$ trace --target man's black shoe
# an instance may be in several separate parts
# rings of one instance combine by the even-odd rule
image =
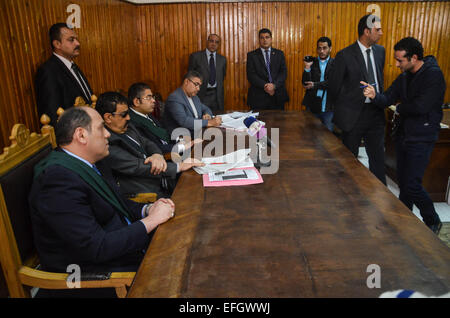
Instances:
[[[432,225],[431,224],[430,229],[437,235],[439,235],[439,233],[442,227],[442,223],[440,222],[437,223]]]

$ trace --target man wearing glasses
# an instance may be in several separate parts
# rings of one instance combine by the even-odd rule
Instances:
[[[224,109],[224,89],[223,84],[226,73],[227,62],[225,57],[217,53],[217,51],[220,45],[220,37],[216,34],[210,34],[208,37],[206,50],[195,52],[190,55],[188,70],[193,70],[199,72],[202,76],[204,80],[198,93],[198,96],[203,104],[207,105],[214,113],[223,113]]]
[[[168,132],[152,114],[155,107],[155,98],[149,86],[145,83],[133,83],[128,90],[128,103],[130,111],[129,113],[132,125],[133,124],[141,135],[151,140],[165,153],[175,152],[180,154],[193,146],[194,142],[190,140],[190,136],[183,136],[183,139],[176,142],[170,138],[170,136]],[[203,140],[196,140],[196,142],[200,142]]]
[[[109,139],[109,155],[104,159],[103,163],[108,165],[112,169],[114,176],[120,187],[121,192],[128,197],[132,197],[139,193],[153,192],[157,193],[158,197],[170,197],[176,177],[177,173],[187,170],[193,166],[200,165],[188,162],[182,162],[178,164],[165,161],[161,151],[157,145],[139,134],[135,127],[129,123],[130,118],[127,98],[116,92],[107,92],[100,95],[97,101],[96,109],[104,120],[105,126],[112,136]]]
[[[202,78],[201,74],[195,71],[190,71],[184,76],[182,85],[169,95],[167,99],[164,115],[164,123],[170,134],[171,134],[173,130],[179,127],[183,127],[189,129],[191,133],[191,136],[194,136],[194,129],[199,129],[207,127],[218,127],[222,122],[219,116],[213,118],[213,114],[210,108],[202,103],[197,95],[201,87],[203,78]]]

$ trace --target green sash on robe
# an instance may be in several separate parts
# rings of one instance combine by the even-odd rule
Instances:
[[[138,127],[142,127],[149,130],[160,139],[165,141],[165,142],[169,143],[171,142],[170,137],[168,133],[164,128],[156,126],[156,125],[151,123],[150,120],[138,115],[133,113],[133,111],[130,111],[130,116],[132,120],[133,123]]]
[[[62,151],[52,151],[49,155],[38,163],[34,168],[34,180],[48,167],[54,165],[60,165],[72,171],[78,175],[103,198],[123,214],[129,221],[133,220],[130,215],[127,207],[114,191],[110,187],[104,179],[90,166],[78,159]]]

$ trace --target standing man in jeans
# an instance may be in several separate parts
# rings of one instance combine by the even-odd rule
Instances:
[[[328,80],[328,75],[334,59],[330,57],[332,43],[328,37],[320,37],[317,42],[317,49],[318,57],[311,61],[304,61],[305,66],[302,78],[302,81],[306,91],[302,104],[306,106],[308,110],[312,112],[326,126],[328,130],[333,131],[333,122],[332,124],[333,112],[331,101],[327,98]]]
[[[383,93],[377,93],[373,87],[364,82],[360,84],[367,86],[364,90],[364,95],[370,98],[376,106],[385,107],[397,103],[395,114],[398,118],[394,137],[395,141],[397,161],[397,172],[400,191],[399,199],[412,211],[414,204],[418,207],[424,222],[434,233],[439,234],[442,224],[436,212],[432,201],[422,185],[422,180],[435,143],[439,136],[440,124],[443,116],[442,107],[446,86],[443,74],[433,56],[423,57],[423,47],[417,39],[410,37],[402,39],[394,46],[396,65],[402,72],[387,90]]]

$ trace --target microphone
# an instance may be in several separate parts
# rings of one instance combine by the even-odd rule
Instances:
[[[262,122],[258,121],[255,117],[251,116],[248,117],[244,119],[244,124],[248,129],[248,133],[251,137],[256,135],[257,140],[261,140],[265,142],[269,147],[276,148],[276,146],[267,135],[267,130]]]

